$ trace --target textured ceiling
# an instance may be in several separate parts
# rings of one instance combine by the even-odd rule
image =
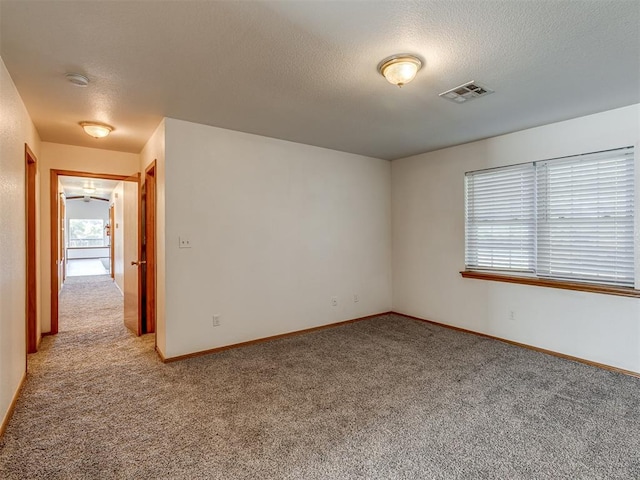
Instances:
[[[479,1],[227,2],[199,1],[0,1],[0,53],[43,140],[138,153],[163,116],[175,118],[381,158],[392,159],[640,102],[640,2],[636,0]],[[375,70],[380,60],[389,55],[406,51],[420,55],[427,63],[414,82],[400,89],[387,83]],[[437,94],[472,79],[496,90],[495,94],[460,105],[440,99]],[[113,125],[116,130],[107,139],[95,140],[82,133],[78,121],[95,120]],[[89,88],[76,88],[64,80],[65,71],[84,73],[92,80]]]
[[[83,190],[84,187],[94,187],[96,191],[90,194],[91,196],[103,198],[109,198],[110,195],[119,182],[118,180],[97,179],[81,177],[65,176],[59,176],[60,183],[62,184],[63,190],[67,197],[74,196],[81,196],[88,195]]]

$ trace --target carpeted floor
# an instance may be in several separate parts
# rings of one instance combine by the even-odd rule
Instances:
[[[13,417],[0,444],[0,479],[543,479],[640,479],[640,380],[393,315],[165,365],[159,363],[153,350],[153,337],[134,338],[122,325],[120,296],[108,277],[70,279],[61,298],[61,333],[56,337],[45,337],[40,353],[30,356],[29,376]]]

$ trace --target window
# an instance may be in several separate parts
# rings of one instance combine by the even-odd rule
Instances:
[[[534,212],[534,184],[535,176],[532,163],[510,167],[469,173],[466,177],[466,264],[468,268],[530,272],[534,272],[535,219]]]
[[[70,219],[69,224],[68,247],[81,247],[104,246],[104,219]]]
[[[633,287],[635,282],[634,261],[634,152],[632,147],[627,148],[467,173],[465,177],[466,212],[466,228],[465,263],[467,269],[509,272],[549,279],[577,281],[619,286]]]

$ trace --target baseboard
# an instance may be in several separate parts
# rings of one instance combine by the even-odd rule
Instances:
[[[113,281],[114,284],[123,297],[124,297],[124,293],[123,292],[115,280],[115,278],[111,277]]]
[[[162,362],[163,363],[167,363],[167,360],[162,353],[156,346],[155,349],[156,352],[158,356]]]
[[[393,312],[382,312],[376,314],[349,320],[334,323],[310,328],[262,338],[252,340],[235,344],[219,347],[178,356],[164,358],[156,348],[156,350],[164,363],[169,363],[196,357],[218,353],[226,350],[233,349],[270,341],[309,333],[325,329],[337,327],[377,317],[381,315],[392,313]]]
[[[22,377],[10,404],[8,409],[0,426],[0,439],[3,435],[13,414],[16,404],[22,390],[24,383],[26,379],[26,372],[24,372]]]
[[[157,353],[163,363],[170,363],[196,357],[213,354],[227,350],[256,344],[303,334],[325,329],[337,327],[348,324],[370,319],[387,314],[393,314],[413,320],[431,324],[452,330],[498,341],[519,347],[588,365],[605,370],[622,374],[637,378],[640,378],[640,373],[581,358],[534,346],[475,331],[425,319],[393,311],[389,311],[358,318],[286,333],[215,348],[183,355],[172,357],[164,357],[162,353],[156,348]]]
[[[409,319],[431,324],[460,332],[499,341],[505,343],[561,358],[599,368],[605,370],[623,374],[637,378],[640,378],[640,373],[629,370],[627,370],[593,361],[534,346],[486,334],[429,320],[397,312],[390,312],[397,315],[405,317]]]
[[[42,332],[37,345],[37,351],[39,351],[41,343],[44,337],[48,336],[52,336],[56,334],[52,334],[49,330],[49,332]]]
[[[53,334],[50,332],[41,332],[37,342],[36,349],[37,352],[40,348],[41,343],[44,337],[46,336],[50,336]]]

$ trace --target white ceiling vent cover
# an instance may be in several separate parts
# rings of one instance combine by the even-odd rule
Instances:
[[[472,99],[489,95],[489,94],[494,93],[494,91],[483,86],[474,81],[471,81],[466,83],[445,92],[439,94],[439,96],[455,103],[463,103]]]

